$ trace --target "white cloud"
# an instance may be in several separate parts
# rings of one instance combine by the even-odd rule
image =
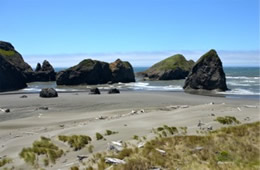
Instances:
[[[172,55],[177,54],[183,54],[187,59],[191,59],[195,61],[207,51],[192,51],[185,50],[181,51],[166,51],[144,52],[135,52],[119,53],[121,52],[115,53],[98,53],[86,54],[75,54],[43,55],[30,55],[24,56],[25,61],[29,63],[34,68],[38,62],[41,62],[46,59],[55,67],[69,67],[77,64],[84,59],[90,58],[92,59],[104,61],[108,62],[112,62],[119,58],[122,60],[128,61],[135,67],[146,66],[150,66],[157,62],[162,60]],[[218,53],[221,59],[224,66],[259,66],[260,58],[258,50],[252,51],[227,51],[219,50]]]

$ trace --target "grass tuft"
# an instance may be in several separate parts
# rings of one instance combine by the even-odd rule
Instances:
[[[24,148],[22,150],[19,155],[20,155],[20,157],[24,159],[26,163],[28,163],[32,165],[36,165],[38,162],[38,156],[43,155],[46,157],[43,160],[45,166],[49,165],[49,162],[54,163],[55,163],[56,159],[60,158],[62,156],[63,152],[63,150],[59,149],[57,146],[52,143],[50,139],[45,137],[41,137],[41,140],[37,141],[35,141],[32,145],[32,147]],[[48,164],[47,162],[48,159]]]
[[[227,125],[232,124],[234,123],[235,124],[240,124],[240,121],[235,118],[236,117],[230,116],[227,116],[223,117],[218,117],[214,120],[217,121],[222,124],[229,124]]]
[[[60,140],[64,142],[67,142],[70,146],[70,147],[74,148],[75,151],[82,149],[86,145],[92,140],[89,136],[81,135],[76,135],[68,136],[60,135],[58,136],[59,140]]]
[[[104,138],[103,135],[99,134],[101,133],[96,133],[96,139],[99,140],[103,139]]]
[[[2,167],[6,165],[7,164],[11,163],[13,161],[9,158],[2,158],[4,159],[0,159],[0,167]]]

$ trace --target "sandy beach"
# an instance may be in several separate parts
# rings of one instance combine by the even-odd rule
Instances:
[[[6,108],[11,109],[9,113],[0,112],[0,157],[7,156],[13,160],[7,167],[15,167],[23,169],[30,168],[19,156],[22,148],[31,146],[33,142],[43,136],[50,138],[58,146],[68,152],[58,160],[55,164],[44,168],[49,169],[68,169],[74,165],[82,165],[77,159],[77,155],[92,155],[85,149],[78,151],[73,151],[65,144],[58,140],[58,135],[71,135],[73,134],[90,136],[93,140],[91,143],[94,147],[94,153],[107,150],[108,143],[119,140],[132,142],[133,135],[144,136],[148,139],[152,137],[151,129],[164,125],[180,127],[187,127],[188,134],[195,134],[199,127],[197,126],[199,121],[203,122],[207,126],[211,125],[214,130],[224,126],[214,120],[219,116],[234,116],[242,123],[246,123],[259,121],[259,100],[254,99],[229,98],[193,95],[181,92],[152,92],[122,91],[121,94],[107,94],[104,92],[100,95],[90,95],[86,92],[76,93],[59,93],[59,97],[50,99],[40,98],[38,94],[26,94],[27,98],[21,98],[22,94],[16,94],[0,95],[0,108]],[[97,141],[95,138],[95,132],[103,133],[108,129],[119,133],[106,137],[106,141]]]

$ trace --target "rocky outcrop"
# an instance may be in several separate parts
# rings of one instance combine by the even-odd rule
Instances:
[[[43,81],[55,81],[56,77],[56,73],[55,73],[53,68],[48,61],[44,61],[42,67],[38,62],[35,72],[33,70],[30,65],[26,63],[20,53],[18,53],[12,45],[13,44],[7,43],[9,42],[0,41],[0,54],[1,56],[15,67],[17,68],[17,70],[21,72],[26,80],[26,82]]]
[[[49,98],[58,97],[58,94],[56,90],[52,88],[45,88],[41,90],[40,93],[40,97],[45,98]]]
[[[152,67],[145,71],[138,74],[144,76],[144,79],[153,80],[172,80],[185,79],[189,73],[194,63],[195,62],[191,60],[187,61],[183,55],[179,54],[172,56],[155,64]]]
[[[101,94],[99,89],[97,88],[91,88],[89,94],[93,95],[97,95]]]
[[[133,70],[131,65],[127,62],[123,62],[120,60],[118,60],[113,63],[109,64],[105,62],[95,60],[88,59],[81,61],[79,64],[68,69],[57,73],[56,79],[57,85],[72,85],[87,84],[91,85],[100,84],[110,83],[123,82],[130,82],[135,81]]]
[[[36,67],[35,72],[32,73],[30,79],[28,79],[29,82],[40,81],[44,81],[42,82],[49,81],[55,81],[56,79],[56,71],[55,73],[54,69],[50,63],[46,60],[44,60],[43,64],[38,63]]]
[[[21,89],[27,87],[26,82],[24,75],[20,72],[20,70],[11,63],[4,58],[0,52],[0,90],[1,92],[5,91],[16,90]]]
[[[91,85],[98,84],[102,84],[106,83],[111,80],[112,74],[111,75],[111,70],[109,68],[109,64],[104,62],[99,61],[95,60],[87,59],[82,61],[77,65],[61,72],[57,73],[56,79],[57,85],[72,85],[87,84]]]
[[[133,69],[130,63],[125,61],[120,61],[122,60],[118,59],[114,62],[112,64],[111,62],[109,66],[111,70],[112,74],[112,81],[113,83],[122,82],[122,83],[135,82],[135,77]]]
[[[16,67],[17,67],[17,69],[25,74],[28,72],[32,72],[33,71],[30,65],[26,63],[23,59],[23,58],[20,53],[18,53],[12,45],[12,44],[7,42],[1,41],[0,42],[0,53],[5,59]]]
[[[188,76],[186,80],[183,88],[187,91],[192,90],[200,90],[198,89],[207,90],[213,90],[224,91],[228,90],[226,83],[226,79],[225,74],[223,70],[222,63],[216,51],[215,50],[211,50],[205,54],[196,62]]]
[[[109,89],[108,94],[119,94],[121,92],[116,88],[111,88],[113,89]]]

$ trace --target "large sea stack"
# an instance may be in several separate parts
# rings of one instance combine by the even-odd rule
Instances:
[[[95,60],[87,59],[82,61],[79,64],[61,72],[57,73],[56,79],[57,85],[75,85],[86,84],[90,85],[103,84],[111,82],[113,83],[122,82],[126,83],[127,82],[131,82],[135,81],[134,74],[132,67],[129,62],[122,62],[121,60],[117,60],[113,63],[109,64],[105,62]]]
[[[228,90],[226,83],[226,78],[223,69],[222,63],[216,51],[215,50],[211,50],[208,52],[199,58],[201,59],[196,62],[188,76],[185,82],[184,87],[185,91],[196,90],[211,90],[224,91]]]
[[[112,74],[110,69],[109,68],[109,64],[104,62],[99,61],[95,60],[88,59],[81,61],[79,64],[61,72],[57,73],[56,79],[57,85],[73,85],[86,84],[93,85],[98,84],[102,84],[106,83],[111,80]]]
[[[27,87],[25,78],[21,71],[11,63],[5,59],[6,58],[2,56],[3,51],[1,49],[0,51],[0,92],[5,91],[16,90],[21,89]]]
[[[172,56],[161,61],[155,64],[150,68],[141,74],[147,79],[152,80],[170,80],[185,79],[189,73],[189,72],[194,64],[194,61],[191,60],[187,61],[183,55],[179,54]]]
[[[121,83],[135,82],[135,77],[133,69],[130,63],[126,61],[122,61],[119,59],[112,63],[111,62],[109,66],[112,73],[112,82],[114,83],[123,82]]]
[[[6,42],[2,41],[0,41],[0,53],[5,60],[6,60],[12,64],[20,71],[24,74],[25,78],[27,74],[33,71],[30,65],[23,60],[23,58],[20,53],[16,51],[14,47],[13,47],[11,43]]]

